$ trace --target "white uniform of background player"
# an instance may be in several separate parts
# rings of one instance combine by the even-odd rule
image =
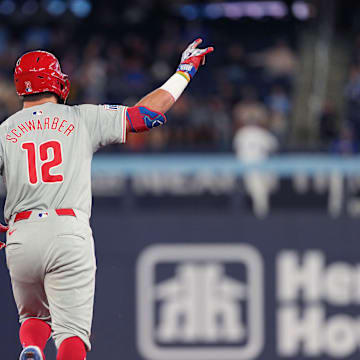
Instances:
[[[89,223],[91,208],[91,162],[93,154],[99,147],[112,143],[125,143],[127,131],[140,132],[162,124],[167,120],[163,114],[173,105],[212,48],[198,49],[199,38],[187,48],[183,54],[178,70],[162,87],[149,94],[134,107],[111,105],[90,105],[68,106],[58,102],[65,102],[69,91],[69,84],[66,75],[62,74],[58,61],[52,54],[41,51],[28,53],[19,59],[15,71],[15,83],[18,94],[24,96],[24,108],[7,119],[0,127],[0,169],[7,187],[7,197],[5,207],[5,218],[8,224],[6,256],[11,278],[14,296],[22,325],[20,331],[20,339],[24,348],[19,359],[44,359],[43,350],[51,332],[58,350],[57,360],[84,360],[91,347],[89,340],[92,320],[96,265],[92,233]]]
[[[267,160],[271,153],[275,152],[278,148],[278,141],[272,133],[263,127],[255,125],[247,125],[240,128],[236,133],[233,142],[233,146],[238,159],[245,164],[250,165],[258,165]],[[253,204],[253,208],[255,215],[261,218],[267,215],[269,210],[269,194],[276,186],[277,180],[274,175],[255,170],[251,170],[244,175],[244,183],[246,191],[247,191],[252,199]]]

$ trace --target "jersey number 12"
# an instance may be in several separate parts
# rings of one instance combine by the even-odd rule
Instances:
[[[39,155],[41,163],[41,179],[43,183],[48,183],[63,182],[63,175],[59,174],[50,174],[50,169],[59,165],[62,163],[62,155],[61,146],[60,142],[53,140],[40,144],[39,149]],[[37,184],[38,182],[37,166],[36,165],[37,161],[36,146],[34,142],[26,142],[21,145],[22,149],[27,152],[27,161],[29,178],[29,182],[33,185]],[[52,148],[53,155],[53,159],[49,161],[49,155],[48,150]]]

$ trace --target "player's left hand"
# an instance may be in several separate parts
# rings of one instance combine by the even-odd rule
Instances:
[[[192,43],[188,46],[182,54],[181,61],[177,71],[180,71],[189,75],[189,80],[193,78],[198,69],[200,65],[205,65],[205,56],[209,53],[214,51],[214,47],[208,47],[204,49],[198,49],[197,46],[202,43],[202,39],[198,38]]]
[[[0,232],[7,232],[9,228],[8,226],[2,225],[0,222]],[[6,247],[6,244],[5,243],[0,241],[0,250],[1,250]]]

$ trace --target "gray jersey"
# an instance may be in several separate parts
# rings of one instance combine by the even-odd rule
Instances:
[[[126,107],[114,105],[87,105],[71,106],[49,103],[24,109],[9,117],[0,127],[0,171],[4,178],[7,189],[7,195],[4,214],[7,221],[16,213],[28,210],[41,209],[73,208],[81,210],[90,216],[91,208],[91,162],[93,153],[100,147],[112,143],[124,143],[126,139]]]

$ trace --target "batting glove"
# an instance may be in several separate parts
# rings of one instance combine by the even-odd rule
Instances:
[[[193,78],[198,69],[200,65],[205,65],[205,56],[209,53],[214,51],[214,47],[208,47],[204,49],[198,49],[197,46],[202,43],[202,39],[199,38],[189,45],[182,54],[181,61],[179,66],[177,72],[185,77],[189,82]]]
[[[0,232],[7,232],[8,230],[8,226],[5,226],[0,223]],[[5,243],[0,241],[0,250],[6,247],[6,244]]]

